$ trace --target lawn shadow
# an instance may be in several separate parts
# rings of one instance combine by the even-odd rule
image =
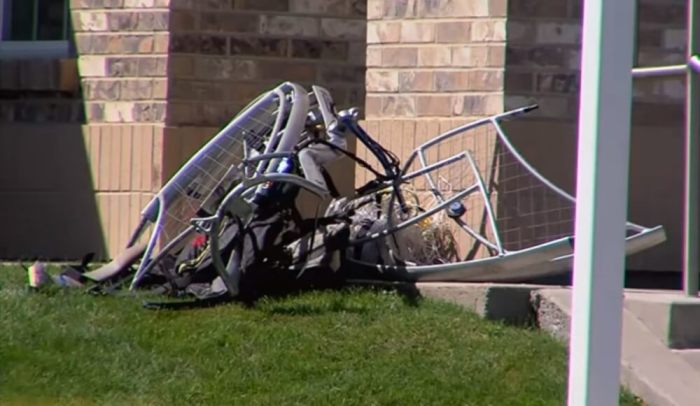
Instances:
[[[346,302],[342,297],[334,297],[330,302],[306,303],[288,303],[284,302],[268,303],[258,307],[262,312],[273,315],[306,316],[334,313],[366,314],[370,310],[367,305]]]
[[[347,302],[344,295],[334,296],[330,302],[318,301],[317,303],[299,302],[294,303],[294,298],[312,292],[325,292],[332,291],[341,293],[362,290],[378,292],[394,292],[400,297],[405,305],[412,307],[417,307],[421,297],[414,284],[401,282],[347,280],[330,286],[301,287],[283,292],[268,293],[254,301],[250,302],[249,305],[270,314],[281,315],[304,316],[316,315],[328,313],[344,313],[365,314],[371,310],[371,304],[362,304]],[[276,302],[271,303],[267,301],[259,306],[257,305],[260,299],[271,299]]]
[[[364,280],[347,280],[346,285],[350,287],[357,287],[380,291],[389,291],[394,292],[400,296],[404,304],[413,307],[417,307],[420,303],[422,297],[419,291],[416,287],[414,283],[401,281]]]

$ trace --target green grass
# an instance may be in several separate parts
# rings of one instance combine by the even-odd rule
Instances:
[[[485,321],[453,305],[426,300],[413,305],[394,293],[354,290],[339,292],[313,292],[290,298],[263,300],[253,308],[231,305],[180,311],[150,311],[141,308],[140,301],[125,297],[90,297],[79,292],[56,289],[30,293],[24,287],[24,273],[16,268],[1,268],[0,273],[0,405],[62,405],[192,405],[367,404],[552,405],[565,404],[566,374],[566,352],[563,346],[542,332]],[[632,396],[623,395],[622,404],[636,404]]]

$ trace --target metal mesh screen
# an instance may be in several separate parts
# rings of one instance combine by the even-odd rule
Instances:
[[[437,192],[436,201],[443,201],[468,188],[474,189],[462,201],[467,212],[461,217],[464,225],[496,246],[499,239],[503,250],[512,251],[528,248],[563,237],[574,235],[574,204],[572,200],[559,192],[527,165],[499,132],[493,121],[484,121],[479,124],[424,149],[426,167],[467,151],[472,158],[474,164],[466,157],[436,170],[411,182],[412,187],[423,195],[424,205],[431,205],[432,188]],[[460,236],[462,251],[474,251],[480,243],[463,230],[464,236]],[[493,214],[493,223],[485,203],[488,198]],[[417,161],[411,165],[411,170],[418,170],[421,166]],[[480,182],[487,197],[481,193]]]
[[[244,159],[244,146],[262,152],[264,141],[270,137],[279,109],[278,103],[273,101],[257,107],[247,118],[227,131],[221,133],[204,146],[199,154],[189,162],[190,168],[179,176],[179,180],[170,184],[171,191],[164,196],[164,217],[158,244],[161,248],[190,225],[190,220],[194,217],[213,213],[202,213],[202,206],[210,200],[217,202],[232,185],[236,180],[236,168]]]

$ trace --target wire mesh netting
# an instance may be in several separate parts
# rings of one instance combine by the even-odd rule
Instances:
[[[239,167],[245,156],[244,148],[261,152],[265,146],[265,140],[270,138],[280,108],[279,99],[275,97],[260,101],[242,120],[233,119],[231,127],[222,131],[200,150],[187,164],[187,169],[174,178],[161,194],[164,207],[164,217],[161,221],[162,225],[157,245],[162,248],[188,227],[193,217],[213,214],[215,206],[225,194],[242,177]]]
[[[428,210],[430,206],[449,199],[460,192],[469,192],[461,201],[466,211],[460,220],[462,224],[453,228],[459,241],[461,253],[468,257],[494,255],[501,251],[498,247],[500,241],[502,250],[513,251],[531,247],[573,234],[574,205],[573,200],[556,190],[528,166],[498,131],[496,121],[484,121],[438,143],[424,149],[425,167],[462,154],[461,159],[413,180],[410,185],[421,195],[423,207]],[[419,170],[422,166],[417,159],[411,166],[408,172]],[[479,240],[477,236],[483,237],[492,247]],[[489,215],[488,199],[495,223]],[[482,184],[485,194],[481,193]]]

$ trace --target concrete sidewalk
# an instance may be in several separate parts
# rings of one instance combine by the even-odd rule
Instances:
[[[669,406],[691,406],[700,405],[700,299],[685,298],[680,292],[639,290],[625,290],[623,322],[621,383],[650,405]],[[568,343],[571,308],[571,290],[567,287],[507,284],[430,283],[417,283],[416,288],[422,296],[455,302],[487,318],[516,324],[533,323]]]

